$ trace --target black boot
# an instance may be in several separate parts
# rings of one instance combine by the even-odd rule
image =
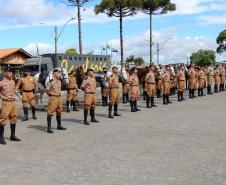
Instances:
[[[193,98],[192,95],[192,91],[193,90],[189,89],[189,98],[192,99]]]
[[[168,104],[166,99],[166,95],[164,93],[163,96],[163,104],[166,105]]]
[[[222,84],[220,84],[219,87],[219,92],[223,91],[222,90]]]
[[[129,95],[130,94],[126,93],[126,99],[127,103],[130,102],[129,99]]]
[[[28,115],[28,108],[26,107],[23,108],[24,112],[24,118],[23,116],[22,121],[26,121],[29,120]]]
[[[134,101],[130,100],[131,112],[136,112],[134,104]]]
[[[161,90],[159,88],[157,91],[157,98],[161,98]]]
[[[158,106],[154,104],[154,97],[151,97],[151,107],[156,107]]]
[[[57,125],[57,129],[60,130],[65,130],[67,129],[63,127],[61,123],[61,114],[57,114],[59,115],[56,115]]]
[[[181,92],[178,91],[178,101],[182,101],[181,96]]]
[[[195,98],[196,98],[195,94],[195,90],[193,88],[192,93],[192,97]]]
[[[201,96],[205,96],[203,92],[203,88],[201,88]]]
[[[35,112],[36,111],[35,107],[31,107],[33,119],[36,120],[37,120],[37,118]]]
[[[187,100],[183,97],[183,93],[184,93],[182,90],[181,95],[181,99],[182,101]]]
[[[118,112],[118,105],[116,103],[114,106],[114,116],[121,116]]]
[[[105,102],[104,106],[107,106],[108,104],[108,97],[104,97],[104,102]]]
[[[150,97],[148,95],[146,98],[146,108],[151,108],[150,103]]]
[[[84,123],[85,125],[89,125],[91,124],[87,121],[88,113],[88,109],[84,109]]]
[[[170,104],[173,102],[170,102],[169,97],[169,95],[166,96],[167,100],[167,103]]]
[[[66,101],[66,107],[68,114],[70,111],[70,106],[69,108],[70,102],[71,101]]]
[[[106,97],[102,96],[102,106],[105,106],[105,98]]]
[[[135,100],[134,103],[135,111],[140,111],[140,110],[137,106],[137,100]]]
[[[147,97],[147,92],[145,91],[143,91],[143,100],[145,101]]]
[[[127,94],[123,93],[123,102],[124,104],[128,102],[126,100],[126,95]]]
[[[51,128],[51,120],[52,116],[51,115],[47,115],[47,133],[53,133],[52,129]]]
[[[75,101],[71,101],[73,107],[73,111],[79,111],[77,108]]]
[[[198,89],[198,95],[200,98],[201,95],[201,91],[199,87]]]
[[[2,125],[0,125],[0,144],[5,145],[6,143],[5,139],[4,138],[4,126]]]
[[[15,136],[16,124],[10,124],[11,132],[10,140],[13,141],[21,141],[21,139],[20,139]]]
[[[113,119],[114,117],[112,115],[112,104],[109,104],[109,108],[108,109],[109,113],[108,118]]]
[[[99,123],[99,121],[95,119],[95,109],[90,109],[91,122]]]

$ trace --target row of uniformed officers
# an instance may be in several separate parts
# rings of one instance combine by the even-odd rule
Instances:
[[[15,134],[17,118],[16,97],[16,91],[21,88],[22,90],[22,100],[24,112],[24,117],[22,121],[28,120],[28,109],[31,105],[33,119],[37,119],[35,112],[36,100],[35,92],[38,86],[34,78],[27,73],[24,74],[24,78],[20,79],[16,86],[13,77],[13,70],[9,68],[5,71],[3,80],[0,83],[0,97],[2,101],[2,105],[0,115],[0,144],[6,144],[4,137],[4,128],[9,118],[10,122],[11,133],[10,140],[13,141],[20,141]],[[173,87],[172,82],[174,83],[176,78],[178,94],[178,101],[184,100],[183,96],[185,84],[185,70],[184,65],[181,65],[178,71],[173,75],[171,69],[168,65],[159,72],[155,66],[150,66],[148,72],[145,76],[146,105],[147,108],[156,107],[154,100],[155,91],[163,91],[163,104],[171,103],[169,99],[170,94]],[[192,64],[188,72],[189,78],[189,97],[191,98],[195,97],[194,93],[198,83],[198,95],[203,96],[203,90],[207,83],[207,90],[208,94],[212,94],[211,88],[214,82],[215,92],[224,91],[225,75],[225,71],[223,66],[214,70],[212,66],[197,68]],[[49,97],[47,117],[47,133],[53,133],[51,122],[52,117],[56,112],[57,128],[59,130],[65,130],[61,122],[62,105],[61,88],[61,72],[59,69],[53,70],[53,79],[48,84],[45,90]],[[112,119],[116,116],[121,116],[118,112],[118,106],[120,99],[120,86],[117,66],[112,68],[112,74],[108,77],[106,69],[104,72],[104,82],[102,88],[102,100],[104,106],[108,105],[109,113],[108,117]],[[84,124],[89,125],[90,124],[87,119],[89,112],[91,117],[91,122],[100,122],[95,118],[96,96],[96,81],[94,76],[94,72],[92,69],[88,69],[86,77],[81,84],[81,88],[84,92]],[[131,112],[136,112],[141,110],[137,107],[137,102],[140,96],[140,86],[136,68],[133,68],[129,74],[129,67],[125,68],[127,78],[122,79],[123,87],[123,103],[130,102]],[[70,112],[69,104],[73,105],[73,111],[78,111],[76,104],[78,89],[74,71],[72,71],[69,76],[69,83],[66,103],[67,107],[67,112]]]

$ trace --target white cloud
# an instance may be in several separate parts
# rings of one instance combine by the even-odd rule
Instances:
[[[171,63],[176,63],[181,62],[186,63],[188,57],[190,57],[192,53],[200,49],[209,49],[216,50],[217,46],[214,40],[211,40],[207,38],[202,36],[194,37],[190,37],[188,36],[183,38],[179,38],[172,34],[168,34],[167,30],[159,32],[154,32],[154,36],[153,57],[154,63],[156,63],[157,57],[157,53],[156,42],[158,42],[161,48],[160,53],[160,63],[164,64]],[[125,58],[131,55],[139,56],[144,58],[148,64],[149,58],[149,31],[146,32],[138,34],[128,38],[125,38],[124,48]],[[109,41],[113,48],[120,48],[119,41],[118,39]],[[226,56],[224,55],[221,56],[217,55],[218,60],[222,61],[226,59]],[[120,54],[114,57],[114,60],[120,60]],[[169,40],[163,47],[163,43],[171,37],[174,39]]]
[[[226,14],[221,14],[223,15],[203,15],[198,17],[197,19],[198,19],[200,24],[202,25],[209,24],[226,24]]]

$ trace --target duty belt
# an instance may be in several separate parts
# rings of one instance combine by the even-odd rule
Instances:
[[[68,90],[75,90],[77,88],[68,88]]]
[[[85,92],[85,94],[95,94],[95,92]]]
[[[22,90],[22,92],[33,92],[35,90]]]
[[[111,87],[111,89],[118,89],[120,87],[116,86],[115,87]]]
[[[14,99],[2,99],[2,101],[10,102],[14,102],[16,100]]]
[[[153,84],[154,86],[155,83],[146,82],[149,84]]]
[[[51,96],[56,97],[61,97],[61,95],[51,95],[50,93],[50,98]]]

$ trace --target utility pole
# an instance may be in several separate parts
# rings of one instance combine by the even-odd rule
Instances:
[[[159,65],[159,54],[160,50],[159,47],[159,43],[157,43],[157,65]]]
[[[57,45],[58,37],[57,26],[55,26],[55,58],[54,69],[57,65],[58,60],[57,57]]]

